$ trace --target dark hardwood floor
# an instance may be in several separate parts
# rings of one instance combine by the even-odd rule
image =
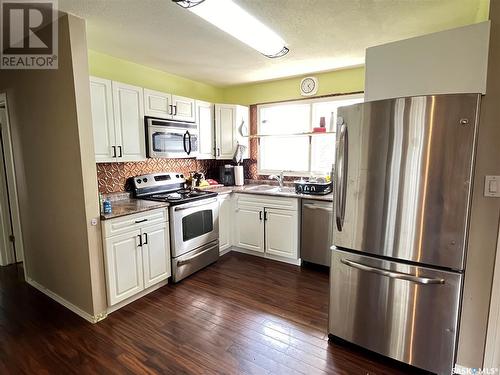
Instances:
[[[237,253],[229,253],[213,265],[176,285],[168,285],[110,315],[102,322],[93,326],[23,282],[22,268],[18,266],[0,267],[0,374],[6,374],[278,374],[408,374],[417,372],[352,347],[328,342],[326,333],[328,308],[328,275],[318,271],[297,267]]]

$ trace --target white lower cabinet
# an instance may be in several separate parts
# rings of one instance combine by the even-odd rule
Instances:
[[[246,249],[263,253],[265,251],[264,246],[264,225],[263,214],[264,209],[259,207],[240,206],[236,207],[235,220],[236,229],[235,232],[235,246]]]
[[[143,260],[141,254],[138,240],[141,234],[141,230],[136,230],[124,234],[106,239],[105,244],[105,255],[107,279],[108,299],[108,303],[112,305],[128,298],[143,290],[144,286],[143,271]]]
[[[298,240],[298,215],[297,211],[293,211],[276,209],[265,208],[265,223],[266,227],[265,238],[265,248],[267,253],[273,255],[296,259],[297,258]]]
[[[171,276],[170,257],[170,246],[168,221],[158,222],[158,218],[168,218],[168,212],[162,209],[136,214],[103,221],[104,252],[108,305],[112,306],[126,300],[155,285]]]
[[[235,217],[234,244],[237,248],[248,250],[255,252],[262,253],[266,256],[272,257],[285,258],[290,260],[294,263],[299,260],[298,253],[299,220],[298,209],[298,200],[294,198],[273,197],[269,196],[244,194],[237,194],[236,199]]]
[[[218,196],[219,206],[219,250],[221,254],[225,253],[232,245],[232,234],[233,222],[232,218],[233,206],[233,200],[231,194],[227,194]]]
[[[170,258],[170,252],[168,251],[170,242],[169,237],[169,229],[166,222],[161,224],[147,227],[143,229],[143,242],[142,249],[144,278],[144,287],[147,288],[158,283],[159,282],[166,279],[171,275]]]

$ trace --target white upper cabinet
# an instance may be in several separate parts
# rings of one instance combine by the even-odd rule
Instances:
[[[142,88],[99,78],[91,77],[90,83],[91,102],[96,162],[112,162],[141,161],[146,159],[144,120],[144,105]]]
[[[176,120],[181,121],[195,122],[196,118],[195,104],[195,100],[190,98],[180,96],[172,95],[172,99],[173,113],[172,119]]]
[[[215,156],[214,152],[215,148],[214,130],[214,105],[210,103],[201,101],[196,101],[196,114],[198,126],[199,136],[199,152],[197,158],[200,159],[213,159]]]
[[[113,106],[111,81],[94,77],[92,77],[90,83],[91,101],[92,117],[94,133],[94,138],[95,156],[97,162],[110,162],[115,161],[116,157],[115,132],[113,113]]]
[[[195,100],[190,98],[184,97],[147,89],[144,89],[144,104],[146,116],[190,122],[195,122],[196,119]]]
[[[144,119],[143,88],[117,82],[112,82],[113,94],[113,101],[116,130],[117,148],[117,158],[121,161],[140,161],[145,159],[146,152],[145,147],[145,132]]]
[[[216,104],[215,109],[216,148],[216,159],[232,159],[236,150],[237,145],[241,144],[247,147],[245,158],[248,158],[248,133],[249,125],[248,114],[249,112],[247,107],[240,106],[236,105]]]
[[[236,145],[241,145],[246,147],[246,149],[243,158],[248,160],[249,156],[249,139],[248,137],[250,133],[249,112],[249,108],[245,106],[241,106],[237,105],[236,107],[235,130],[235,139]]]
[[[215,106],[215,118],[216,140],[216,159],[232,159],[235,150],[234,139],[236,110],[235,106],[229,105],[221,105],[219,104]]]
[[[447,30],[367,48],[365,60],[365,101],[370,101],[409,96],[444,94],[471,93],[486,93],[486,89],[490,35],[490,21],[483,22]]]
[[[171,118],[172,110],[172,98],[170,94],[160,92],[147,89],[144,89],[144,99],[145,115],[148,116],[169,119]]]

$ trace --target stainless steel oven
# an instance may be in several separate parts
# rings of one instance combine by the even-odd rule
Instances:
[[[193,123],[184,122],[146,117],[148,157],[155,158],[187,158],[196,157],[198,153],[198,129],[197,124]]]
[[[217,198],[207,198],[192,202],[173,206],[169,208],[170,212],[170,220],[172,267],[173,281],[176,282],[196,271],[217,260],[219,255],[219,247],[218,236],[219,238],[218,203]]]

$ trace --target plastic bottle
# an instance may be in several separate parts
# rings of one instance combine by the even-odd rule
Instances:
[[[109,198],[106,198],[103,203],[103,208],[104,214],[110,214],[112,213],[112,209],[111,200],[110,202]]]

